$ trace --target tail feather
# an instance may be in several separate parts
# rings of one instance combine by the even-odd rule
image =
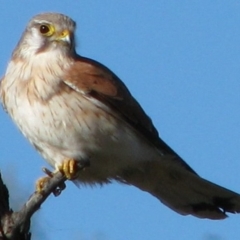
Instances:
[[[187,170],[176,163],[176,159],[169,157],[164,157],[164,160],[158,161],[149,161],[133,167],[130,167],[120,174],[118,180],[127,184],[133,185],[144,191],[148,192],[159,199],[163,203],[175,211],[183,215],[188,215],[190,214],[200,218],[219,219],[223,219],[227,217],[226,212],[235,213],[240,213],[240,195],[232,191],[210,182],[200,177],[196,174]]]

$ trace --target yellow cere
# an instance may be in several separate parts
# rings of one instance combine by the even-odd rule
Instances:
[[[64,30],[61,34],[60,37],[65,37],[69,35],[69,31],[68,30]]]

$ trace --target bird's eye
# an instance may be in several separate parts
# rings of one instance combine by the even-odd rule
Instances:
[[[41,25],[40,28],[40,32],[43,34],[45,34],[49,32],[50,30],[48,26],[46,25]]]
[[[54,28],[49,25],[45,24],[41,24],[43,25],[40,25],[39,30],[42,35],[51,36],[54,32]]]

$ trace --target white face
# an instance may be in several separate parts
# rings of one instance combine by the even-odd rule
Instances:
[[[32,28],[30,33],[28,33],[24,39],[24,44],[21,45],[21,51],[18,52],[22,58],[27,59],[34,59],[39,58],[40,62],[37,63],[40,64],[43,60],[44,62],[44,55],[50,59],[52,54],[53,55],[57,54],[63,54],[64,52],[62,47],[57,47],[60,45],[56,42],[50,42],[45,36],[41,36],[36,28]]]
[[[27,56],[28,55],[32,55],[36,53],[45,45],[47,40],[46,37],[41,35],[38,29],[34,27],[34,28],[31,29],[31,33],[30,31],[26,36],[25,40],[28,47],[28,51],[26,51]]]

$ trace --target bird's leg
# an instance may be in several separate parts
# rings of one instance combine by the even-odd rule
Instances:
[[[84,169],[86,167],[90,166],[90,164],[89,160],[79,160],[69,159],[65,159],[60,165],[56,165],[56,170],[53,172],[52,172],[46,168],[43,168],[43,170],[48,176],[43,177],[39,179],[36,183],[36,190],[39,194],[40,193],[43,191],[44,187],[50,180],[50,179],[54,177],[54,176],[57,172],[61,172],[68,180],[72,180],[76,179],[79,175],[80,171]],[[65,189],[66,186],[65,183],[63,183],[57,187],[53,192],[54,195],[56,196],[60,195],[61,191]]]
[[[90,164],[89,160],[78,160],[70,159],[66,159],[60,164],[62,165],[57,165],[58,172],[59,170],[67,179],[72,180],[76,179],[79,175],[81,171],[82,170],[86,167],[90,166]]]

